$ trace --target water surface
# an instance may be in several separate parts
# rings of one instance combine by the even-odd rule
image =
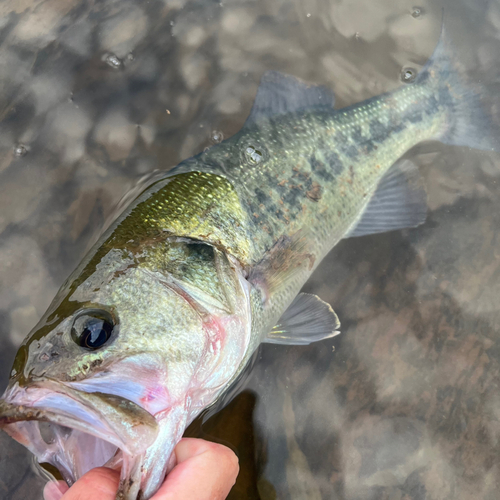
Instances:
[[[5,387],[16,348],[44,311],[61,284],[115,213],[118,202],[141,178],[157,169],[163,171],[240,129],[249,113],[261,75],[267,70],[278,70],[334,89],[339,108],[398,87],[403,67],[420,68],[439,39],[442,3],[395,0],[217,1],[152,0],[146,1],[4,0],[0,5],[0,383]],[[496,155],[429,142],[407,154],[420,166],[428,190],[429,218],[420,228],[345,240],[325,259],[304,289],[331,303],[342,321],[342,335],[308,347],[263,345],[242,391],[222,412],[192,425],[188,433],[223,442],[237,451],[242,469],[231,499],[442,500],[497,499],[500,478],[500,350],[499,345],[500,249],[500,158]],[[500,46],[500,4],[463,0],[445,6],[446,25],[463,65],[483,80],[496,81]],[[0,437],[0,491],[3,499],[40,500],[42,480],[35,474],[27,451],[2,433]]]

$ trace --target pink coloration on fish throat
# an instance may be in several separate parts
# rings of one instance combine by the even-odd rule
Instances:
[[[157,385],[152,388],[146,388],[145,395],[140,398],[141,406],[155,415],[155,414],[151,407],[153,402],[161,401],[164,405],[164,402],[170,399],[168,391],[163,385]]]
[[[218,356],[220,352],[224,347],[226,336],[226,332],[224,327],[220,318],[211,315],[203,319],[203,326],[207,334],[208,339],[211,350],[211,354]]]

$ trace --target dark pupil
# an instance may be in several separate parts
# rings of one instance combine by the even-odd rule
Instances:
[[[114,326],[112,322],[105,318],[87,315],[77,318],[73,326],[72,333],[75,342],[82,347],[89,349],[97,349],[106,343],[110,337]]]

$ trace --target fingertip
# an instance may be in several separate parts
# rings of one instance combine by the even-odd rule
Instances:
[[[100,467],[91,470],[82,476],[67,492],[64,496],[63,500],[86,500],[90,499],[109,500],[114,500],[118,489],[119,475],[117,471],[104,467]],[[53,500],[60,500],[58,498]]]
[[[234,475],[233,486],[235,483],[240,470],[239,462],[239,458],[235,453],[230,450],[232,455],[230,458],[230,470],[232,467],[233,475]]]
[[[239,461],[237,456],[231,449],[224,445],[209,441],[197,438],[182,438],[175,448],[175,452],[178,464],[186,460],[203,453],[208,453],[216,455],[233,467],[236,467],[239,471]]]
[[[44,500],[60,500],[69,488],[63,481],[49,481],[45,486],[43,492],[43,496]]]
[[[175,450],[177,458],[177,465],[167,476],[166,480],[154,498],[158,500],[171,500],[179,498],[195,498],[199,500],[221,500],[226,498],[235,482],[239,471],[238,459],[234,452],[225,446],[200,439],[186,438],[179,442]]]
[[[227,446],[217,443],[196,438],[183,438],[178,444],[175,449],[175,452],[178,464],[201,454],[207,454],[217,460],[217,461],[225,470],[232,471],[237,475],[239,471],[239,460],[236,454]]]
[[[220,468],[224,469],[228,478],[232,475],[234,476],[234,483],[239,472],[239,459],[237,455],[228,447],[224,445],[215,443],[211,443],[212,445],[210,452],[216,458]]]
[[[105,467],[99,467],[89,471],[77,481],[74,486],[79,483],[83,485],[87,488],[94,488],[96,491],[105,495],[116,494],[119,480],[119,472]]]
[[[182,438],[176,446],[174,450],[176,456],[176,460],[177,464],[184,462],[186,460],[205,452],[212,443],[210,442],[195,438]]]

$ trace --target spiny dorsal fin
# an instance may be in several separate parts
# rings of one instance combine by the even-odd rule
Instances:
[[[304,293],[300,293],[294,300],[264,341],[268,343],[299,345],[305,345],[332,337],[340,333],[337,329],[341,326],[338,317],[329,304],[321,300],[318,296]]]
[[[324,108],[333,109],[334,101],[334,95],[330,90],[322,86],[317,86],[306,83],[292,76],[283,74],[276,71],[268,71],[262,77],[251,112],[245,124],[254,123],[264,118],[268,118],[273,116],[312,109]]]
[[[415,227],[425,222],[427,211],[427,198],[423,181],[416,165],[412,162],[405,159],[395,163],[380,181],[377,189],[362,215],[357,224],[346,237],[352,237],[384,232],[411,227]]]

